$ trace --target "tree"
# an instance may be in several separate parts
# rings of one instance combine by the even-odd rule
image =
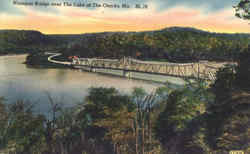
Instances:
[[[160,140],[161,143],[167,147],[168,151],[177,151],[175,150],[181,151],[180,147],[177,147],[180,146],[184,139],[183,133],[192,127],[194,128],[197,126],[191,125],[190,127],[190,123],[193,123],[194,120],[206,111],[206,106],[213,101],[213,95],[209,91],[205,82],[201,81],[189,83],[182,89],[178,89],[171,92],[165,102],[166,104],[164,111],[160,113],[159,117],[156,121],[155,128],[156,137]]]
[[[216,72],[216,78],[215,82],[211,85],[214,94],[216,94],[216,102],[220,103],[220,101],[222,101],[230,97],[230,92],[235,89],[235,77],[236,79],[235,70],[235,66],[232,66],[228,65],[228,66],[221,68]]]
[[[241,18],[245,20],[249,20],[250,18],[250,0],[242,0],[237,4],[239,5],[234,6],[236,13],[235,12],[236,17],[237,17]]]
[[[114,153],[118,154],[121,153],[127,152],[129,153],[133,153],[133,149],[132,147],[134,142],[133,130],[133,126],[134,112],[128,112],[128,110],[126,107],[122,107],[119,111],[114,112],[111,108],[104,108],[104,112],[107,116],[106,118],[100,119],[93,123],[94,126],[105,128],[107,131],[105,134],[104,139],[110,141],[113,145]]]
[[[4,98],[2,97],[0,97],[0,127],[1,125],[0,130],[0,149],[4,147],[7,144],[6,141],[7,143],[6,139],[7,135],[6,137],[7,133],[6,135],[7,132],[7,128],[8,116],[6,105],[4,103]]]
[[[145,90],[141,88],[134,88],[132,94],[132,100],[135,105],[136,103],[136,109],[134,119],[134,124],[133,129],[134,127],[135,144],[136,154],[140,153],[143,154],[146,152],[150,152],[150,151],[154,150],[153,141],[153,136],[152,131],[153,127],[152,116],[155,104],[156,104],[156,93],[153,92],[152,94],[147,94]]]
[[[247,91],[250,91],[250,45],[245,51],[241,52],[239,57],[237,61],[238,65],[236,68],[236,83],[235,83],[238,88],[239,89]]]
[[[238,64],[236,78],[236,82],[240,88],[244,89],[249,91],[250,89],[249,79],[250,75],[250,68],[249,64],[250,64],[249,60],[250,52],[250,47],[248,44],[248,49],[244,50],[246,51],[241,52],[240,56],[238,58]],[[236,12],[235,14],[236,16],[245,20],[249,20],[250,18],[250,0],[242,0],[237,4],[239,5],[234,6]]]
[[[128,149],[133,146],[130,141],[132,136],[133,128],[133,113],[135,109],[135,105],[131,101],[129,96],[120,94],[116,89],[112,88],[104,88],[100,87],[100,88],[89,88],[89,94],[86,98],[86,104],[84,104],[83,109],[78,115],[78,120],[89,118],[89,124],[84,130],[86,135],[85,137],[89,140],[94,140],[96,149],[104,149],[101,151],[106,151],[106,153],[117,153],[124,148]]]
[[[241,52],[237,58],[237,66],[227,66],[219,70],[216,75],[216,82],[212,85],[212,89],[216,97],[214,103],[209,106],[207,110],[208,114],[206,119],[207,131],[207,142],[214,151],[221,153],[227,153],[235,147],[239,149],[244,150],[247,154],[249,151],[249,144],[250,136],[249,132],[250,128],[249,121],[250,121],[249,116],[250,111],[249,98],[249,93],[250,87],[249,83],[250,71],[249,61],[250,51],[249,49]]]
[[[8,123],[6,124],[7,130],[7,134],[8,148],[13,148],[16,152],[21,154],[28,153],[28,154],[34,152],[40,147],[43,145],[42,140],[44,128],[44,125],[45,117],[41,115],[34,115],[32,111],[33,107],[33,105],[28,102],[25,102],[20,100],[12,104],[8,107]]]

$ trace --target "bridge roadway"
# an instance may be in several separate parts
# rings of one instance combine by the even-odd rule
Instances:
[[[88,58],[84,58],[74,59],[73,62],[65,62],[53,60],[54,57],[62,55],[59,53],[46,53],[52,55],[48,57],[48,61],[53,63],[66,65],[71,66],[75,68],[82,69],[94,72],[98,69],[104,69],[121,70],[123,71],[123,75],[127,77],[131,77],[131,72],[139,72],[144,73],[157,74],[171,76],[183,78],[199,78],[207,80],[212,80],[213,82],[216,78],[216,73],[219,68],[224,66],[227,63],[216,63],[204,61],[193,63],[175,63],[163,62],[147,61],[143,61],[131,58],[127,58],[125,57],[121,59],[106,59]]]
[[[52,63],[64,65],[66,65],[70,66],[72,64],[69,62],[63,62],[51,59],[53,58],[61,55],[61,53],[51,53],[47,52],[44,54],[50,55],[52,55],[48,57],[48,61]]]

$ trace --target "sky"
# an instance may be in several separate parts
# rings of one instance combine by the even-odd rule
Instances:
[[[250,27],[249,22],[235,17],[235,13],[232,6],[236,5],[240,0],[1,0],[0,5],[0,29],[37,30],[45,34],[74,34],[111,31],[138,31],[157,30],[173,26],[192,27],[212,32],[241,33],[250,33]],[[64,2],[79,4],[99,3],[101,7],[86,7],[64,6]],[[61,6],[34,6],[35,2],[46,3],[61,3]],[[107,7],[115,4],[120,6],[123,4],[128,4],[131,8],[113,8]],[[147,8],[135,8],[136,4],[140,4],[142,6],[147,6]],[[22,5],[24,3],[33,3],[33,6]],[[13,1],[17,1],[19,5],[13,4]]]

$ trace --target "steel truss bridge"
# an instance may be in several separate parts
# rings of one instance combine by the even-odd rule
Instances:
[[[84,58],[74,59],[71,65],[76,68],[86,69],[95,73],[96,69],[106,69],[121,70],[123,71],[123,75],[127,77],[131,77],[131,72],[137,72],[144,73],[157,74],[177,77],[184,78],[192,78],[210,80],[214,81],[216,78],[216,73],[218,69],[224,65],[224,64],[216,65],[210,62],[204,61],[202,61],[194,63],[175,63],[163,62],[143,61],[127,57],[125,57],[121,59],[106,59],[88,58]]]
[[[145,61],[139,60],[128,57],[124,57],[120,59],[109,59],[87,58],[79,58],[75,59],[71,62],[65,62],[53,60],[54,57],[62,55],[59,53],[46,53],[52,56],[48,56],[48,61],[58,64],[68,65],[75,68],[96,72],[97,69],[106,69],[119,70],[123,71],[123,76],[127,77],[131,77],[132,72],[135,72],[164,75],[189,79],[201,79],[213,81],[216,79],[216,72],[227,63],[218,63],[205,61],[201,61],[192,63],[175,63],[165,62]]]

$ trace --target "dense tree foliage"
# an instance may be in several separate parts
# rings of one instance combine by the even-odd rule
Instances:
[[[250,91],[250,45],[249,47],[245,52],[241,53],[237,61],[238,67],[237,65],[236,72],[236,77],[235,86],[236,86],[241,89],[245,90]]]
[[[90,88],[89,94],[86,98],[85,103],[77,106],[71,109],[63,109],[58,102],[54,101],[52,97],[48,95],[51,105],[51,113],[49,117],[42,115],[38,115],[33,112],[33,105],[27,102],[19,101],[8,106],[2,98],[0,102],[0,112],[1,116],[0,123],[3,124],[0,128],[0,152],[7,153],[11,151],[20,154],[63,154],[80,154],[84,153],[89,154],[105,154],[120,153],[129,154],[134,153],[138,154],[155,153],[160,153],[159,142],[154,137],[152,132],[153,124],[153,108],[155,101],[156,94],[148,94],[142,89],[136,88],[130,96],[119,93],[115,88]]]
[[[118,150],[120,146],[124,145],[123,143],[130,139],[128,134],[132,133],[132,116],[133,118],[132,111],[134,110],[134,106],[127,95],[120,95],[116,89],[112,88],[108,89],[104,88],[91,88],[89,94],[89,96],[87,96],[86,100],[88,103],[84,106],[84,110],[80,111],[79,118],[88,118],[92,120],[89,126],[84,129],[86,133],[86,137],[90,139],[93,138],[98,142],[110,147],[111,150],[114,145],[114,149],[110,151],[105,151],[111,153]]]
[[[213,94],[207,89],[207,85],[201,81],[197,83],[191,83],[187,84],[184,88],[172,91],[167,98],[164,103],[166,104],[165,109],[161,112],[156,121],[155,126],[155,130],[156,136],[162,143],[169,153],[173,153],[177,151],[181,153],[194,153],[192,146],[194,146],[194,143],[200,141],[198,139],[192,140],[192,134],[199,131],[199,125],[197,125],[202,114],[204,114],[208,105],[213,102]]]
[[[239,52],[245,49],[249,43],[249,36],[242,34],[221,34],[211,33],[190,28],[180,28],[176,27],[174,28],[169,28],[158,31],[146,32],[113,33],[102,33],[85,35],[80,41],[72,45],[69,49],[64,52],[67,55],[79,55],[83,57],[95,57],[120,58],[123,56],[131,56],[136,58],[147,59],[156,59],[160,60],[162,59],[166,59],[174,61],[191,61],[199,59],[218,60],[232,60],[237,56]]]
[[[238,65],[227,66],[221,69],[217,72],[216,81],[208,88],[202,86],[198,86],[201,91],[197,92],[194,92],[196,88],[192,88],[187,91],[181,89],[172,91],[164,103],[166,103],[165,108],[159,115],[155,126],[156,136],[167,150],[168,153],[175,153],[196,154],[219,153],[226,154],[233,150],[242,150],[246,153],[249,153],[249,143],[250,138],[249,131],[250,130],[249,119],[250,108],[249,103],[249,78],[245,78],[249,73],[249,65],[248,48],[243,52],[238,57]],[[195,106],[203,105],[203,112],[200,112]]]
[[[240,18],[247,20],[250,19],[250,11],[249,13],[250,9],[250,1],[248,0],[240,0],[240,2],[235,6],[234,7],[236,12],[235,15]]]
[[[249,62],[249,49],[246,49],[246,51],[241,53],[237,60],[238,64],[237,66],[228,66],[227,68],[220,70],[217,74],[217,79],[212,88],[216,95],[215,99],[215,103],[211,105],[208,109],[209,113],[207,122],[208,130],[208,141],[213,149],[219,149],[223,152],[226,152],[236,147],[239,149],[246,151],[246,153],[250,152],[249,145],[249,141],[250,137],[249,132],[250,128],[249,121],[250,121],[249,116],[250,111],[249,98],[249,71],[250,67]]]
[[[198,60],[202,59],[211,60],[233,60],[242,51],[247,48],[250,38],[249,34],[234,34],[212,33],[191,28],[172,27],[156,31],[140,32],[116,32],[98,33],[78,35],[44,35],[39,32],[33,31],[0,31],[0,54],[15,53],[29,53],[46,51],[63,52],[65,57],[72,55],[78,55],[83,57],[120,58],[124,56],[130,56],[141,59],[156,60],[181,61],[181,62]]]
[[[63,40],[58,37],[57,38],[59,39],[55,39],[55,37],[51,36],[45,35],[37,31],[33,31],[15,30],[0,30],[0,55],[7,54],[17,54],[32,53],[36,53],[51,50],[55,51],[56,50],[64,48],[66,46]]]

